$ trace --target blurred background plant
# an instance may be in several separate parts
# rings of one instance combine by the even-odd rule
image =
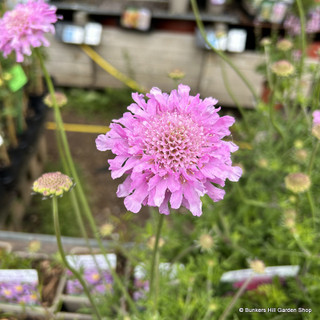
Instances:
[[[307,59],[306,53],[308,37],[305,32],[294,34],[289,31],[284,35],[275,31],[269,39],[264,39],[260,44],[266,61],[257,69],[264,74],[269,92],[256,101],[256,109],[245,110],[232,129],[233,140],[241,148],[233,155],[233,161],[243,168],[243,176],[237,184],[226,182],[226,194],[223,201],[213,204],[209,197],[203,196],[203,214],[199,219],[183,209],[175,210],[165,219],[160,244],[160,263],[170,263],[174,270],[161,272],[157,314],[149,314],[150,304],[147,293],[142,293],[136,303],[140,313],[133,317],[122,298],[122,293],[115,291],[112,296],[97,296],[100,312],[107,319],[176,319],[178,314],[180,319],[318,319],[320,312],[319,296],[320,292],[319,247],[320,199],[315,196],[320,184],[318,148],[319,138],[314,130],[315,124],[313,112],[320,109],[319,100],[320,85],[319,56],[314,60]],[[112,239],[114,245],[127,259],[132,271],[138,266],[146,266],[152,257],[156,222],[152,214],[143,228],[133,224],[128,212],[123,218],[135,233],[134,246],[127,250],[123,245],[126,240],[125,233],[117,233],[111,228],[104,238]],[[252,267],[248,262],[256,259],[262,260],[265,266],[299,266],[299,275],[287,278],[277,276],[257,284],[248,282],[238,297],[234,294],[243,284],[220,282],[224,272]],[[132,98],[113,91],[97,92],[74,89],[68,92],[70,105],[83,109],[86,114],[101,112],[99,102],[105,105],[120,106],[122,110],[116,110],[114,114],[105,115],[106,119],[119,116],[130,103]],[[238,313],[240,307],[247,308],[311,308],[312,312],[276,313]],[[293,14],[308,15],[310,2],[295,1]],[[135,289],[130,277],[123,276],[124,282],[132,296]],[[62,225],[63,234],[68,232],[70,221],[66,220]],[[305,29],[304,19],[299,19],[301,30]],[[118,221],[116,216],[112,222],[116,226]]]

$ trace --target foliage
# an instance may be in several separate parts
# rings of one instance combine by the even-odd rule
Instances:
[[[126,106],[130,104],[132,100],[131,95],[131,91],[126,88],[120,89],[107,88],[99,91],[95,90],[71,89],[64,89],[66,95],[68,99],[68,104],[66,109],[74,110],[80,114],[90,117],[98,114],[102,117],[106,118],[106,121],[110,121],[111,119],[116,118],[123,114],[125,110]]]

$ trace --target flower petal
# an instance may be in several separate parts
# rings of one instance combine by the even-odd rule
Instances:
[[[200,197],[194,188],[188,184],[185,184],[183,190],[183,194],[185,199],[188,203],[189,205],[189,209],[194,216],[201,216],[202,214],[202,203],[200,199]]]
[[[110,150],[111,146],[110,141],[107,135],[108,134],[100,134],[96,139],[95,141],[97,149],[100,151],[103,151]]]

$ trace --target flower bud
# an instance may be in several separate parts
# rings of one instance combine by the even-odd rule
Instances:
[[[61,107],[67,104],[67,98],[65,94],[61,92],[55,92],[55,96],[56,102],[58,107]],[[54,107],[52,96],[50,93],[46,95],[44,99],[44,103],[49,107]]]
[[[271,67],[272,72],[281,77],[286,77],[292,75],[294,72],[294,67],[289,61],[285,60],[281,60],[272,64]]]
[[[206,251],[210,251],[212,249],[214,245],[214,241],[213,237],[209,234],[202,234],[199,238],[198,243],[201,249],[201,250]]]
[[[306,191],[310,188],[311,184],[311,182],[309,176],[305,174],[301,173],[292,173],[285,177],[285,184],[286,188],[294,193],[302,193]]]
[[[100,234],[104,237],[106,237],[111,235],[114,229],[114,226],[113,225],[109,223],[107,223],[103,224],[100,228]]]
[[[251,260],[249,264],[251,269],[256,273],[263,274],[265,271],[265,265],[263,261],[257,259],[255,260]]]
[[[65,175],[60,172],[49,172],[51,173],[46,173],[44,174],[34,182],[32,188],[34,192],[42,194],[45,197],[62,196],[64,192],[66,192],[70,190],[73,186],[74,185],[71,178],[66,175]]]
[[[290,51],[288,50],[292,49],[293,45],[292,41],[291,41],[287,39],[282,39],[278,41],[276,45],[277,49],[279,49],[279,50],[284,52],[286,51]]]

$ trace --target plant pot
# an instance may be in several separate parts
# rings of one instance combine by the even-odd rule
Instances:
[[[9,242],[1,241],[0,242],[0,258],[3,252],[4,253],[10,253],[12,250],[12,246]]]
[[[105,282],[100,276],[102,275],[97,272],[102,271],[105,272],[106,279],[112,280],[110,273],[108,270],[108,265],[105,261],[103,254],[95,254],[94,260],[91,254],[73,254],[66,257],[75,269],[79,270],[83,270],[84,274],[86,274],[85,278],[91,274],[97,274],[99,278],[95,284],[91,283],[91,284],[86,281],[90,291],[94,292],[96,288],[104,286],[105,291],[109,284],[111,290],[112,282]],[[76,279],[73,279],[71,272],[67,272],[64,277],[65,288],[61,297],[63,303],[63,307],[69,312],[78,312],[78,310],[84,307],[90,307],[89,300],[83,291],[81,286]],[[117,262],[117,258],[115,254],[107,254],[107,255],[112,266],[115,270]],[[83,253],[87,253],[89,249],[83,248],[75,248],[70,251],[72,252]],[[98,265],[100,270],[97,271],[96,261]]]
[[[189,0],[170,0],[169,3],[169,12],[172,14],[185,14],[188,12],[189,6]]]
[[[60,312],[56,314],[56,319],[63,320],[91,320],[93,319],[91,315],[87,315],[78,313],[66,312]]]
[[[31,317],[32,319],[37,318],[44,319],[53,318],[53,314],[56,313],[60,304],[62,291],[65,285],[64,280],[65,282],[65,276],[59,276],[55,288],[51,286],[44,280],[42,287],[42,292],[41,296],[49,293],[54,296],[50,304],[42,300],[40,305],[32,305],[27,304],[23,305],[18,303],[12,303],[0,301],[0,315],[3,311],[3,313]],[[21,269],[25,275],[28,272],[23,269]],[[47,292],[44,291],[47,289]]]
[[[226,7],[225,1],[217,1],[207,0],[207,9],[208,13],[215,15],[217,15],[221,14],[225,11],[225,7]]]

